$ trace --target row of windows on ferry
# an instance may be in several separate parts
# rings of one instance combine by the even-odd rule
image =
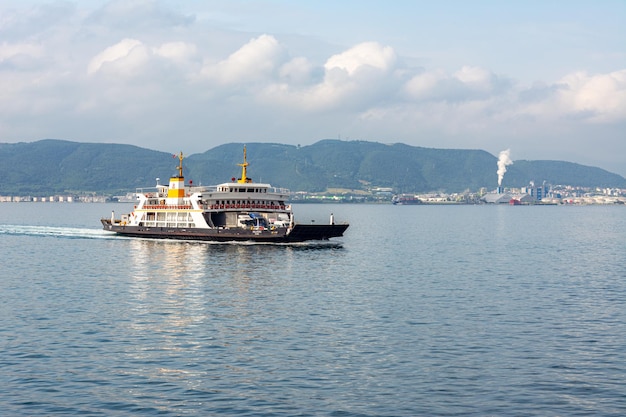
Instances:
[[[241,187],[242,188],[236,187],[219,187],[218,191],[225,192],[241,192],[246,193],[244,192],[251,193],[267,193],[267,188],[261,188]]]
[[[216,200],[214,201],[204,201],[205,204],[230,205],[237,205],[241,206],[250,205],[261,205],[274,207],[284,206],[286,201],[276,201],[254,200]]]

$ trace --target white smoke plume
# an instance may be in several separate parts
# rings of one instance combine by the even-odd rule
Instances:
[[[498,186],[501,186],[504,175],[507,171],[506,167],[514,163],[510,158],[510,149],[499,152],[499,158],[497,163],[498,167],[497,173],[498,177]]]

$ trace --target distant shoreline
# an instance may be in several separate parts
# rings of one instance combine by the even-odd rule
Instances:
[[[609,200],[599,200],[587,198],[582,198],[564,202],[547,202],[525,203],[515,205],[507,203],[497,203],[475,202],[471,203],[465,202],[425,202],[418,204],[398,204],[398,206],[498,206],[578,206],[599,205],[608,206],[606,205],[626,206],[626,197]],[[130,205],[134,202],[120,201],[0,201],[0,204],[4,203],[11,204],[108,204]],[[322,205],[327,204],[356,205],[368,204],[373,205],[394,205],[389,201],[353,201],[349,202],[345,201],[291,201],[290,204],[318,204]]]

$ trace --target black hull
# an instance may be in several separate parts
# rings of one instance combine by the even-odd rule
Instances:
[[[422,201],[418,199],[406,198],[401,198],[399,199],[393,199],[392,202],[393,205],[418,205],[422,204]]]
[[[259,230],[254,230],[239,228],[223,229],[177,228],[130,226],[126,225],[112,224],[110,219],[102,219],[103,229],[117,234],[130,237],[161,239],[195,240],[202,241],[227,242],[237,241],[242,242],[247,241],[263,243],[292,243],[319,240],[326,240],[336,237],[342,237],[349,224],[319,225],[310,225],[296,224],[292,230],[287,234],[287,228],[282,228]]]

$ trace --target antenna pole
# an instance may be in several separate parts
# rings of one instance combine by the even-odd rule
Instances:
[[[180,162],[179,161],[179,165],[177,168],[179,172],[179,173],[178,177],[181,178],[183,177],[183,152],[181,151],[178,157]]]
[[[242,172],[241,177],[238,181],[238,183],[245,183],[250,182],[248,178],[247,177],[247,166],[249,166],[249,164],[247,161],[247,156],[246,147],[244,144],[244,158],[243,163],[237,164],[242,167]]]

